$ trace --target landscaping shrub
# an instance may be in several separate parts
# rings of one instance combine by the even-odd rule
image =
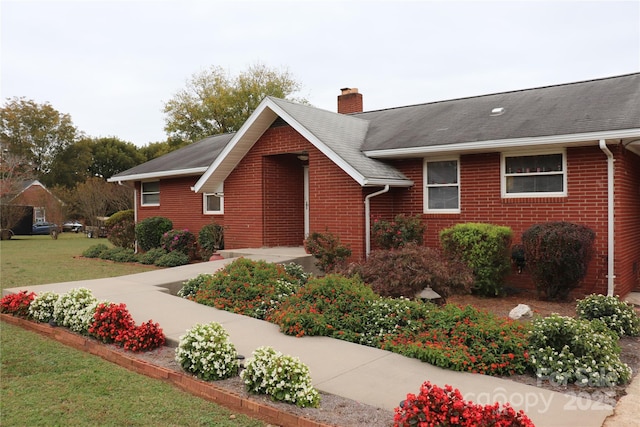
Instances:
[[[88,333],[105,343],[116,343],[122,347],[127,339],[127,335],[130,330],[134,328],[135,324],[133,318],[127,309],[124,303],[117,304],[108,302],[98,304],[94,313],[91,325],[88,329]]]
[[[525,253],[526,267],[531,273],[540,297],[549,300],[566,300],[571,290],[577,287],[579,283],[585,276],[593,251],[593,243],[595,239],[595,233],[589,227],[566,222],[549,222],[532,226],[523,233],[522,240]]]
[[[590,321],[570,318],[554,314],[548,317],[535,319],[529,337],[529,344],[530,364],[536,375],[541,380],[548,380],[556,384],[576,383],[582,385],[607,387],[628,382],[631,377],[631,369],[620,360],[620,348],[617,342],[619,338],[617,334],[609,329],[605,324],[597,320]]]
[[[366,260],[350,266],[350,272],[356,274],[377,293],[383,296],[412,298],[425,288],[430,287],[436,292],[445,298],[452,294],[468,294],[474,279],[470,269],[465,264],[446,260],[437,250],[422,246],[409,244],[395,250],[380,250],[372,251]]]
[[[171,230],[163,234],[160,241],[160,247],[169,253],[174,252],[180,252],[190,257],[195,253],[195,236],[189,230],[186,229],[182,230]]]
[[[459,390],[453,388],[449,385],[445,385],[444,389],[425,381],[421,386],[419,395],[409,394],[399,407],[395,408],[394,427],[431,426],[448,426],[467,427],[490,426],[531,427],[535,426],[522,410],[516,412],[508,403],[502,405],[498,403],[483,405],[464,400]]]
[[[107,251],[109,249],[107,245],[101,243],[92,246],[85,250],[82,255],[87,258],[99,258],[103,252]]]
[[[204,260],[208,260],[217,250],[224,249],[224,227],[214,222],[206,225],[198,232],[198,244],[201,256]]]
[[[29,306],[29,316],[39,322],[47,323],[53,318],[54,306],[59,298],[59,294],[51,291],[47,291],[40,294],[35,297]]]
[[[165,337],[163,332],[158,323],[154,323],[152,319],[137,326],[135,326],[131,329],[129,329],[123,346],[125,350],[136,352],[145,351],[149,351],[162,346],[165,342]]]
[[[511,269],[510,256],[510,246],[513,233],[509,227],[478,223],[462,223],[441,231],[440,239],[446,258],[453,260],[460,260],[466,263],[472,270],[475,277],[474,292],[484,296],[497,296],[503,293],[503,286],[505,278]]]
[[[99,256],[99,258],[116,262],[137,262],[138,260],[137,256],[134,252],[133,249],[120,247],[115,247],[106,250],[102,252]]]
[[[316,258],[316,266],[322,271],[326,273],[333,272],[335,268],[341,266],[351,255],[351,249],[341,244],[339,238],[328,231],[323,233],[319,232],[312,232],[304,242],[305,250]]]
[[[324,277],[312,279],[296,293],[285,300],[267,319],[273,323],[277,323],[285,334],[299,336],[307,335],[318,336],[335,336],[339,338],[347,331],[359,332],[363,329],[361,314],[366,312],[372,302],[380,298],[369,287],[356,278],[347,278],[336,275],[328,275]],[[339,334],[341,330],[343,334]]]
[[[420,215],[410,217],[403,214],[398,214],[393,221],[388,221],[380,219],[375,219],[372,228],[372,237],[379,248],[384,249],[397,249],[409,244],[414,244],[421,245],[423,242],[423,237],[425,228]]]
[[[107,239],[115,246],[125,248],[133,249],[135,241],[135,216],[133,209],[130,209],[117,212],[110,216],[108,220],[104,223],[107,229]]]
[[[578,300],[576,309],[578,318],[589,320],[597,319],[605,323],[607,327],[615,332],[620,336],[636,336],[640,335],[640,319],[634,307],[630,304],[621,300],[616,296],[609,296],[593,294],[581,300]]]
[[[200,289],[207,283],[212,280],[213,275],[211,274],[204,273],[195,277],[184,282],[182,288],[177,292],[177,296],[188,299],[193,298]]]
[[[210,279],[202,278],[200,286],[193,299],[202,304],[260,319],[264,319],[268,313],[275,309],[285,299],[298,290],[299,280],[288,275],[284,266],[263,261],[254,261],[240,257],[212,275]]]
[[[158,259],[167,253],[164,249],[160,248],[153,248],[146,252],[138,255],[138,260],[141,264],[150,265],[155,264]]]
[[[238,374],[238,362],[236,349],[229,339],[228,332],[218,323],[212,322],[208,324],[197,324],[187,331],[185,335],[181,336],[179,344],[175,351],[176,360],[185,371],[189,372],[206,381],[226,379]]]
[[[142,250],[147,251],[153,248],[160,247],[160,240],[164,233],[172,230],[173,224],[170,219],[163,217],[150,217],[139,222],[135,227],[135,234],[138,244]]]
[[[64,326],[77,333],[86,334],[93,320],[93,315],[98,304],[97,300],[89,289],[85,288],[75,288],[61,295],[54,305],[53,317],[58,326]]]
[[[9,294],[0,299],[0,312],[14,315],[20,317],[28,317],[29,313],[29,307],[36,295],[33,291],[29,293],[25,290],[15,294]]]
[[[189,259],[188,255],[178,251],[166,253],[156,259],[157,260],[153,263],[157,266],[162,267],[174,267],[189,264]]]
[[[256,394],[266,394],[274,400],[295,404],[300,407],[318,407],[320,402],[319,393],[313,387],[308,367],[297,358],[292,356],[284,355],[270,347],[259,347],[246,362],[246,367],[240,374],[248,392]]]
[[[394,333],[385,336],[382,348],[447,369],[492,375],[511,375],[524,373],[527,368],[527,327],[521,323],[496,316],[489,312],[481,311],[469,306],[463,308],[449,304],[442,308],[430,310],[413,330],[401,327]]]

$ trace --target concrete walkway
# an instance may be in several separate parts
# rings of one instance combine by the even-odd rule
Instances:
[[[308,263],[312,261],[298,248],[281,248],[270,250],[249,250],[227,253],[227,259],[112,278],[32,286],[27,289],[35,292],[54,291],[60,293],[79,287],[89,288],[98,299],[126,304],[137,324],[152,319],[162,327],[170,345],[177,345],[182,334],[196,323],[220,322],[228,332],[239,353],[249,357],[258,346],[268,345],[285,354],[296,356],[309,366],[315,387],[321,391],[338,395],[391,411],[410,393],[417,393],[421,384],[427,380],[442,387],[447,383],[460,390],[465,399],[479,403],[510,402],[515,409],[523,409],[538,427],[565,426],[601,427],[607,416],[613,413],[613,407],[605,402],[557,393],[511,381],[488,376],[446,370],[390,352],[325,337],[294,338],[280,333],[277,325],[205,306],[171,295],[168,289],[178,289],[184,281],[203,273],[213,273],[238,256],[275,262],[295,262]],[[3,293],[21,291],[17,289],[7,289]]]

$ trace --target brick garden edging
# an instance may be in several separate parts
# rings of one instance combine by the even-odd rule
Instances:
[[[189,393],[225,407],[229,409],[272,424],[276,424],[285,427],[330,427],[330,425],[321,423],[302,417],[282,411],[276,408],[243,397],[237,394],[219,387],[212,383],[203,381],[189,375],[152,364],[121,352],[116,351],[97,341],[74,333],[62,327],[53,327],[48,324],[40,323],[31,321],[4,313],[0,313],[0,320],[40,334],[68,346],[100,357],[105,360],[116,364],[134,372],[156,379],[165,381]]]

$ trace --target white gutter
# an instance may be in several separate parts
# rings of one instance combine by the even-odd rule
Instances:
[[[365,207],[365,233],[366,257],[368,257],[370,253],[371,249],[371,240],[370,217],[370,199],[377,196],[385,193],[389,191],[390,187],[389,185],[385,185],[385,187],[381,190],[370,194],[366,196],[364,201]]]
[[[608,148],[604,139],[599,139],[599,148],[604,152],[607,157],[607,180],[608,202],[608,247],[607,288],[607,296],[614,296],[614,280],[616,277],[614,273],[614,249],[615,245],[614,232],[614,164],[615,160],[613,154]]]
[[[107,182],[137,181],[164,178],[180,177],[182,176],[199,175],[203,173],[207,170],[207,167],[196,167],[198,168],[179,169],[136,174],[121,176],[115,176],[107,179]]]

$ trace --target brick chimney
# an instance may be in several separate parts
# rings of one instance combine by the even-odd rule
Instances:
[[[363,96],[359,93],[357,88],[341,88],[341,95],[338,96],[337,101],[338,109],[338,113],[344,114],[355,113],[363,112]]]

